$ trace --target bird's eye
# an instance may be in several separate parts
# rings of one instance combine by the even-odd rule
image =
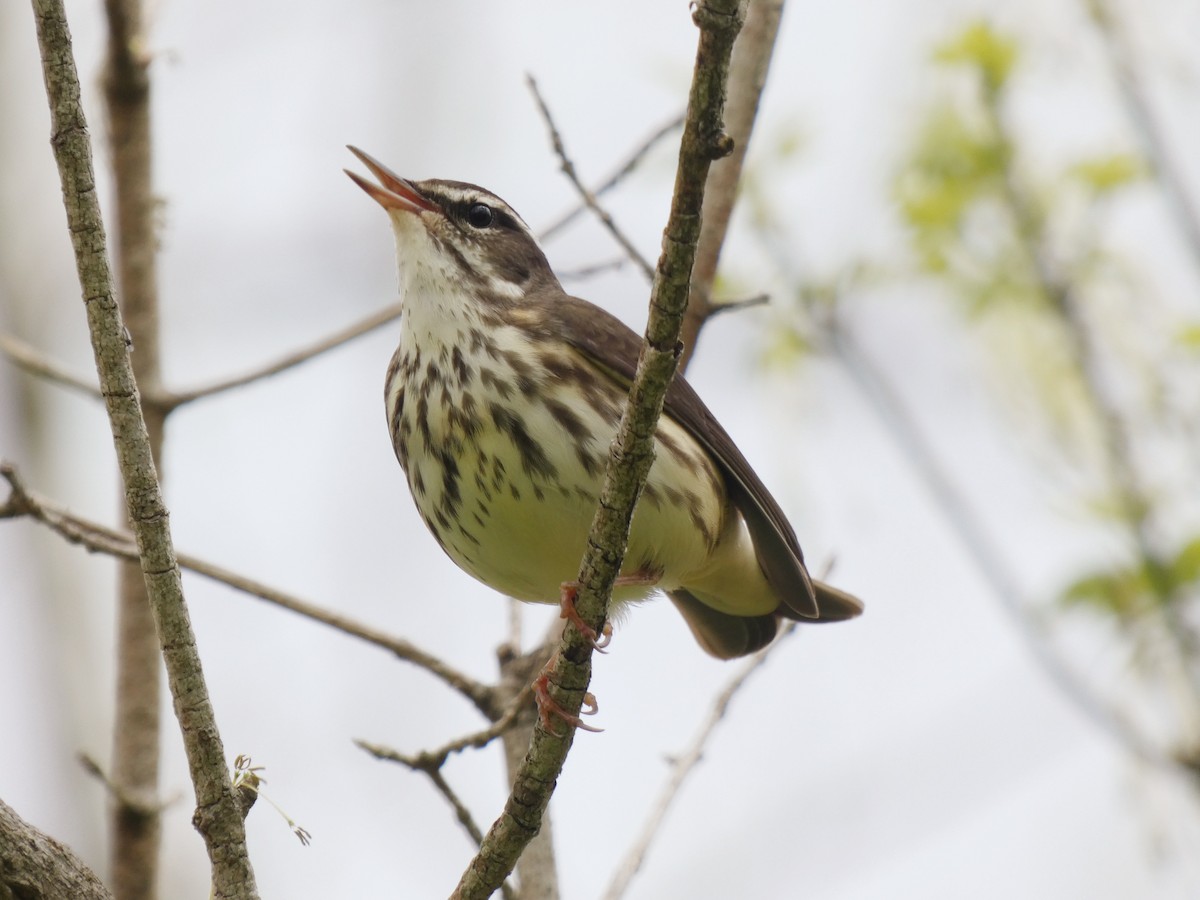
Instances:
[[[494,222],[494,211],[488,206],[481,203],[477,203],[470,207],[467,214],[467,221],[473,227],[481,229],[489,227]]]

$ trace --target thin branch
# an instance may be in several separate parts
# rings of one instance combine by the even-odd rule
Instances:
[[[426,770],[426,774],[437,789],[450,804],[454,810],[457,818],[477,846],[481,845],[484,839],[483,833],[472,817],[470,811],[451,788],[440,771],[440,770]],[[506,900],[516,900],[517,895],[507,880],[500,884],[499,889]]]
[[[107,792],[120,807],[127,808],[135,815],[146,817],[159,815],[169,804],[158,797],[157,792],[136,794],[127,787],[116,783],[96,760],[86,753],[80,753],[77,758],[85,772],[103,785]]]
[[[0,333],[0,352],[7,356],[15,365],[30,374],[64,386],[95,399],[101,399],[101,393],[94,380],[80,376],[70,371],[63,365],[53,360],[31,345],[13,336]]]
[[[185,390],[174,391],[161,387],[143,392],[145,405],[162,409],[166,412],[195,401],[208,398],[284,372],[365,335],[399,318],[403,310],[399,303],[382,308],[355,323],[332,333],[306,347],[292,351],[270,362],[242,374],[221,379],[210,384]],[[100,390],[93,381],[73,373],[29,344],[13,336],[0,333],[0,351],[16,365],[28,373],[62,385],[96,399],[101,399]],[[623,258],[576,271],[575,277],[585,277],[608,268],[617,268],[626,262]]]
[[[333,612],[263,583],[188,554],[181,553],[176,556],[181,567],[381,648],[427,671],[467,698],[491,721],[504,714],[495,691],[412,644],[341,614]],[[45,525],[68,541],[93,551],[128,560],[137,560],[137,548],[131,535],[75,515],[59,504],[28,489],[11,463],[0,462],[0,475],[10,484],[10,495],[0,507],[0,519],[27,516]]]
[[[654,278],[655,270],[633,243],[619,228],[610,214],[604,209],[595,195],[581,181],[571,159],[567,154],[560,134],[546,103],[539,90],[536,81],[531,75],[527,75],[527,83],[532,93],[549,130],[554,149],[560,160],[560,166],[562,171],[572,183],[588,208],[592,210],[632,261],[650,281]]]
[[[143,571],[197,801],[195,824],[205,841],[211,862],[213,900],[248,900],[259,897],[246,846],[244,823],[228,775],[223,745],[205,683],[172,544],[169,525],[127,345],[127,334],[114,295],[113,277],[107,260],[107,241],[98,202],[89,135],[81,101],[79,82],[62,0],[32,0],[51,118],[51,144],[59,171],[66,214],[99,377],[125,489],[127,511],[137,539]]]
[[[679,356],[679,334],[687,304],[688,285],[696,252],[706,180],[712,162],[731,152],[731,141],[723,131],[722,119],[731,50],[742,23],[738,0],[701,0],[693,5],[693,19],[700,33],[672,204],[654,281],[642,354],[616,438],[611,446],[601,497],[580,569],[577,609],[582,619],[598,632],[605,619],[615,577],[620,570],[634,506],[650,469],[656,423]],[[574,736],[574,727],[566,724],[563,735],[550,733],[539,722],[505,808],[464,873],[452,897],[467,900],[488,898],[509,875],[522,851],[537,831]],[[593,645],[573,626],[565,628],[548,686],[551,699],[570,714],[578,716],[590,678]]]
[[[1109,484],[1113,488],[1123,521],[1155,602],[1146,619],[1160,624],[1171,653],[1156,652],[1176,688],[1186,753],[1200,745],[1200,682],[1189,665],[1190,647],[1195,644],[1194,627],[1179,614],[1176,599],[1180,588],[1168,574],[1169,565],[1152,526],[1153,498],[1138,466],[1133,435],[1119,397],[1106,376],[1103,349],[1093,329],[1076,285],[1056,265],[1044,223],[1018,180],[1012,164],[1015,145],[1004,120],[1000,91],[984,91],[983,108],[1004,164],[1000,193],[1011,214],[1020,250],[1025,254],[1030,272],[1051,313],[1058,319],[1073,364],[1079,373],[1086,398],[1099,429]]]
[[[770,304],[771,296],[766,293],[761,293],[746,298],[707,304],[706,317],[710,319],[718,315]]]
[[[413,770],[424,773],[454,811],[456,817],[476,847],[482,844],[485,836],[467,806],[450,786],[441,770],[446,758],[438,758],[424,754],[414,757],[406,756],[388,748],[358,740],[356,744],[377,759],[398,762]],[[518,895],[507,880],[499,886],[503,896],[512,900],[517,900]],[[525,699],[529,699],[528,693]]]
[[[625,895],[632,880],[640,869],[655,837],[660,833],[662,824],[686,780],[698,766],[712,736],[724,718],[733,699],[752,675],[766,662],[768,657],[782,642],[796,631],[796,623],[791,621],[771,644],[754,654],[716,697],[708,715],[693,740],[681,755],[673,759],[671,772],[647,818],[640,834],[618,866],[604,896],[604,900],[618,900]]]
[[[712,312],[722,307],[711,299],[721,253],[727,234],[747,152],[774,49],[783,9],[783,0],[750,0],[747,8],[745,26],[735,46],[730,68],[729,93],[726,128],[734,143],[734,149],[728,158],[713,166],[708,176],[704,214],[692,278],[688,308],[681,334],[683,353],[680,365],[685,370],[697,343],[700,332]]]
[[[499,719],[486,728],[451,741],[436,750],[421,752],[415,755],[407,755],[364,740],[354,741],[358,746],[379,759],[398,762],[413,770],[440,769],[451,755],[467,749],[482,749],[511,728],[523,710],[528,707],[532,698],[532,684],[528,683],[521,693],[510,703]]]
[[[1144,738],[1114,710],[1107,707],[1064,663],[1042,630],[1035,626],[1033,616],[1021,600],[1022,592],[999,551],[961,493],[945,474],[931,446],[886,377],[859,345],[851,330],[836,321],[829,322],[825,335],[834,354],[859,389],[927,489],[1011,621],[1042,670],[1064,697],[1133,755],[1160,768],[1175,769],[1175,761]]]
[[[602,196],[618,184],[639,165],[647,154],[662,140],[683,126],[684,116],[680,114],[657,129],[640,144],[614,172],[591,192],[597,198]],[[538,237],[540,242],[546,242],[581,215],[589,208],[586,202],[581,202],[553,223],[542,230]]]
[[[1088,10],[1102,37],[1114,73],[1119,95],[1140,138],[1143,149],[1162,188],[1192,257],[1194,266],[1200,267],[1200,216],[1187,186],[1188,180],[1172,154],[1171,149],[1157,118],[1130,46],[1108,0],[1087,0]]]
[[[248,385],[260,380],[286,371],[369,333],[399,318],[402,313],[402,305],[394,304],[369,315],[356,323],[334,332],[306,347],[287,353],[276,360],[241,375],[225,378],[208,385],[184,391],[163,391],[155,401],[172,408]]]
[[[609,271],[618,271],[626,266],[631,261],[625,255],[608,260],[567,270],[556,270],[556,274],[562,282],[584,280]]]

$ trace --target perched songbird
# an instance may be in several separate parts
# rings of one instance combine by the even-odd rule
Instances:
[[[386,415],[392,442],[420,515],[444,551],[465,571],[499,592],[524,601],[557,603],[577,577],[612,441],[636,366],[642,339],[608,312],[565,292],[527,225],[505,201],[476,185],[446,180],[407,181],[351,146],[380,184],[346,173],[387,211],[395,234],[403,308],[400,342],[385,376]],[[702,648],[721,659],[742,656],[763,647],[775,636],[780,618],[838,622],[861,613],[858,599],[809,577],[797,539],[782,511],[734,443],[686,381],[678,376],[669,388],[655,437],[655,459],[635,513],[613,607],[662,591],[674,602]]]

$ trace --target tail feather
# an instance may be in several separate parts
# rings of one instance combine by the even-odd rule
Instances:
[[[698,643],[709,654],[721,659],[730,659],[750,654],[764,647],[775,638],[779,617],[776,613],[756,616],[736,616],[721,612],[705,604],[684,588],[668,591],[668,596],[683,616]]]
[[[791,615],[787,607],[781,606],[780,611],[789,618],[796,618],[801,621],[832,622],[842,621],[856,617],[863,612],[864,606],[861,600],[850,594],[825,583],[814,579],[812,582],[819,613],[818,618],[814,620]]]

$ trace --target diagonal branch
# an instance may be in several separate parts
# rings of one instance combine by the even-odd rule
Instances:
[[[1145,153],[1162,188],[1196,266],[1200,266],[1200,217],[1188,187],[1188,179],[1175,157],[1154,110],[1134,57],[1133,50],[1124,34],[1109,0],[1086,0],[1088,10],[1103,39],[1113,69],[1119,95],[1140,138]]]
[[[947,477],[920,428],[890,384],[887,374],[880,371],[846,324],[832,318],[825,333],[831,352],[845,369],[922,482],[997,599],[1044,673],[1069,702],[1138,758],[1161,769],[1173,769],[1177,763],[1147,740],[1115,710],[1109,708],[1062,660],[1043,631],[1037,627],[1021,598],[1022,592],[1000,552],[956,486]]]
[[[222,743],[202,675],[202,669],[183,594],[179,569],[175,560],[168,521],[130,359],[127,335],[114,295],[113,279],[107,258],[107,240],[96,194],[89,136],[80,98],[80,89],[62,0],[34,0],[33,4],[51,117],[51,134],[101,388],[104,396],[125,489],[126,508],[137,540],[143,573],[186,751],[197,801],[196,824],[205,840],[211,861],[213,896],[220,900],[258,897],[245,842],[244,822],[229,780]]]
[[[495,690],[473,679],[404,639],[392,636],[343,614],[332,612],[288,593],[189,554],[179,553],[176,558],[181,567],[381,648],[427,671],[470,700],[487,719],[494,720],[503,715],[504,705]],[[55,502],[27,489],[13,465],[0,461],[0,476],[10,484],[10,496],[0,507],[0,519],[27,516],[45,525],[69,542],[122,559],[137,560],[138,552],[133,537],[129,534],[77,516]]]
[[[685,117],[681,114],[662,125],[649,136],[617,167],[613,173],[591,192],[597,198],[605,194],[619,183],[639,165],[645,157],[661,140],[682,127]],[[550,225],[544,228],[538,236],[539,242],[546,242],[588,209],[586,202],[581,202]]]
[[[693,6],[693,18],[700,34],[671,209],[652,290],[643,351],[617,435],[611,449],[599,505],[580,570],[577,609],[583,620],[598,631],[603,623],[614,581],[621,565],[634,507],[651,465],[655,427],[679,356],[679,335],[688,297],[688,286],[696,252],[706,180],[711,163],[732,151],[732,140],[723,132],[722,121],[731,50],[742,23],[738,0],[702,0]],[[506,878],[538,828],[575,733],[568,724],[564,734],[552,734],[539,724],[502,815],[493,825],[452,896],[464,900],[489,897]],[[574,626],[567,626],[558,649],[558,662],[548,684],[551,698],[570,714],[578,715],[590,677],[593,646]]]
[[[172,408],[248,385],[265,378],[279,374],[369,333],[399,318],[402,313],[402,306],[398,303],[383,308],[356,323],[334,332],[306,347],[287,353],[276,360],[237,376],[232,376],[207,385],[183,391],[164,392],[156,401]]]
[[[450,756],[471,748],[482,749],[513,726],[520,715],[530,704],[532,697],[532,683],[527,683],[524,689],[512,700],[499,718],[488,727],[449,742],[436,750],[420,752],[414,756],[401,753],[364,740],[356,740],[358,746],[377,758],[398,762],[414,770],[440,769]]]
[[[549,130],[554,149],[559,158],[561,170],[572,183],[586,206],[593,211],[631,260],[650,281],[654,278],[655,270],[642,255],[635,245],[623,232],[609,213],[599,202],[596,196],[582,183],[572,160],[566,152],[563,141],[551,114],[534,78],[529,74],[527,82]]]
[[[285,354],[277,359],[241,374],[220,379],[207,385],[176,391],[160,387],[143,391],[143,401],[147,406],[161,409],[166,413],[197,400],[205,399],[280,374],[369,333],[399,318],[403,312],[401,304],[393,304],[377,311],[304,347]],[[31,345],[13,336],[0,333],[0,351],[24,371],[62,385],[96,399],[101,399],[101,393],[94,381],[71,372],[63,365],[50,358]],[[592,273],[583,269],[577,276],[583,277]],[[615,267],[612,262],[602,267]]]
[[[205,683],[174,554],[168,520],[130,358],[126,331],[114,295],[113,277],[107,260],[107,242],[96,191],[89,135],[81,101],[79,81],[62,0],[32,0],[51,118],[51,143],[59,170],[64,201],[101,389],[104,396],[125,491],[126,508],[136,536],[143,573],[197,799],[196,825],[205,840],[212,868],[212,893],[215,900],[249,900],[258,894],[246,846],[244,821],[227,772],[224,750]]]
[[[654,839],[658,834],[665,818],[686,781],[702,760],[704,750],[713,734],[724,718],[733,699],[753,674],[765,664],[769,655],[797,630],[796,622],[790,622],[776,640],[753,655],[715,698],[708,716],[684,753],[673,760],[670,774],[638,837],[619,866],[602,900],[619,900],[627,893],[630,883],[640,869]]]
[[[11,335],[0,333],[0,352],[6,356],[17,366],[28,373],[69,388],[94,399],[101,399],[101,393],[94,380],[76,374],[70,371],[63,365],[50,358],[31,345]]]

